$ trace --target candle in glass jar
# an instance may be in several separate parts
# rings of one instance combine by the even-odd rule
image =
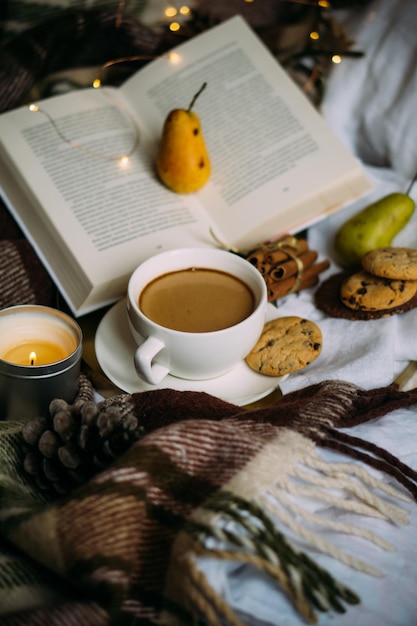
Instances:
[[[32,305],[20,305],[0,311],[0,419],[21,418],[45,414],[52,399],[61,398],[69,402],[73,400],[77,392],[82,348],[82,334],[79,325],[69,316],[57,310],[47,307]]]

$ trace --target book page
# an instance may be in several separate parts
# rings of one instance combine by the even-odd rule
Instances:
[[[60,238],[74,254],[80,272],[85,271],[91,285],[97,283],[130,273],[139,262],[156,252],[181,245],[213,245],[209,233],[210,227],[195,200],[172,193],[156,180],[153,161],[154,147],[144,128],[140,128],[111,92],[91,90],[78,91],[41,102],[41,111],[32,112],[25,108],[1,116],[1,151],[13,165],[13,172],[21,171],[19,185],[24,187],[34,206],[43,207],[38,217],[50,235]],[[125,165],[118,159],[134,147],[137,132],[139,143]],[[27,214],[23,222],[30,230],[35,220],[34,215]]]
[[[199,194],[202,202],[231,243],[244,240],[253,244],[255,232],[265,236],[276,235],[269,228],[286,230],[316,217],[317,213],[327,211],[364,192],[368,185],[358,164],[330,131],[319,114],[240,16],[236,17],[178,47],[173,55],[167,55],[153,62],[126,82],[122,90],[133,106],[146,120],[153,133],[160,132],[160,122],[172,108],[186,108],[204,81],[208,85],[195,104],[194,110],[199,115],[212,164],[212,180]],[[339,177],[345,179],[340,187]]]

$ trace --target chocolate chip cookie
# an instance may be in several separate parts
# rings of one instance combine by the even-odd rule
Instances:
[[[282,376],[296,371],[306,367],[320,355],[322,347],[322,334],[320,328],[312,321],[296,316],[287,316],[267,322],[257,343],[246,358],[246,362],[253,370],[268,376]]]
[[[369,252],[362,257],[361,262],[363,269],[369,273],[383,278],[387,278],[395,280],[417,280],[417,249],[402,247],[386,247],[373,250]]]
[[[361,270],[347,277],[343,282],[341,286],[340,293],[341,300],[344,305],[355,310],[365,310],[370,311],[391,309],[401,306],[414,297],[417,292],[417,281],[399,280],[394,280],[373,275],[363,270]]]
[[[348,307],[343,304],[340,297],[341,287],[345,279],[352,275],[347,271],[343,271],[332,275],[327,280],[323,281],[315,293],[315,303],[318,308],[329,316],[354,321],[362,321],[378,319],[402,313],[417,307],[417,294],[404,304],[390,309],[372,310],[355,310]]]

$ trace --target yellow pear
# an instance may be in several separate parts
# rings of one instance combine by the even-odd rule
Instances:
[[[160,179],[166,186],[175,192],[184,194],[195,192],[204,186],[210,177],[211,167],[209,156],[205,143],[199,118],[191,109],[196,99],[206,86],[205,82],[199,91],[194,97],[188,109],[174,109],[168,115],[164,123],[162,135],[157,157],[157,172]]]

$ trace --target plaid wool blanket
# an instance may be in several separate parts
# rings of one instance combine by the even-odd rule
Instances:
[[[367,391],[341,381],[329,381],[284,396],[274,406],[248,411],[200,392],[164,390],[122,395],[94,403],[90,382],[81,376],[79,396],[71,406],[59,400],[52,402],[49,415],[30,420],[0,422],[0,492],[1,496],[0,619],[2,626],[44,625],[77,626],[115,624],[225,624],[236,625],[245,623],[214,590],[199,568],[199,558],[212,558],[252,564],[284,592],[306,622],[314,623],[320,611],[344,612],[350,604],[359,602],[358,590],[347,589],[276,526],[278,521],[307,545],[371,576],[379,574],[371,563],[363,562],[315,535],[316,524],[329,524],[329,529],[358,534],[381,549],[389,549],[382,538],[371,532],[322,519],[295,505],[290,496],[304,493],[360,515],[375,516],[400,525],[407,522],[407,514],[401,504],[417,498],[417,473],[381,448],[345,432],[354,425],[417,403],[417,390],[401,393],[395,386]],[[324,447],[343,453],[344,462],[323,462],[319,450]],[[365,465],[390,475],[390,483],[378,479]],[[335,495],[334,488],[342,489],[345,496]]]

